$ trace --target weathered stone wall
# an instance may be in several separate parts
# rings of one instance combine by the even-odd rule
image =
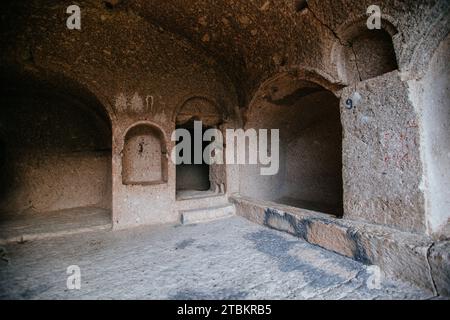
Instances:
[[[450,58],[450,37],[448,36],[437,49],[430,63],[424,78],[418,81],[411,81],[411,96],[417,98],[416,103],[419,107],[418,111],[421,118],[423,153],[423,159],[425,166],[424,186],[426,198],[427,220],[429,231],[433,233],[438,233],[449,223],[450,215],[450,68],[449,64]]]
[[[420,157],[420,139],[417,115],[408,97],[408,87],[406,83],[401,81],[399,73],[395,71],[385,75],[359,83],[354,86],[345,88],[342,93],[341,115],[344,131],[343,150],[344,210],[346,218],[359,219],[379,224],[389,225],[405,230],[420,232],[425,232],[424,201],[424,195],[421,189],[422,165]],[[344,101],[348,98],[353,98],[354,109],[347,110]]]
[[[3,148],[0,174],[1,178],[0,211],[20,213],[24,211],[44,212],[83,206],[95,206],[111,209],[111,131],[107,119],[100,117],[92,110],[80,108],[78,101],[59,96],[54,92],[48,93],[47,96],[30,92],[29,88],[21,86],[14,88],[14,84],[10,83],[9,91],[3,84],[0,103],[2,108],[0,116],[1,137]]]
[[[7,154],[7,161],[13,162],[6,164],[7,173],[2,172],[2,176],[14,174],[15,180],[3,186],[2,198],[0,204],[1,212],[24,212],[28,210],[35,212],[45,212],[78,207],[99,207],[111,210],[111,153],[104,153],[86,152],[70,154],[40,154],[34,151],[29,154]],[[6,179],[2,178],[3,183],[7,183]]]

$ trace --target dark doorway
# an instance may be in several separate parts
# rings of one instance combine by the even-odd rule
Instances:
[[[194,136],[194,120],[191,120],[175,128],[180,129],[185,129],[189,131],[191,135],[191,164],[181,164],[176,166],[176,185],[177,193],[183,192],[185,193],[191,191],[209,191],[211,186],[209,174],[210,170],[210,166],[202,160],[202,164],[195,164],[194,161],[195,143]],[[209,143],[202,141],[202,153]],[[202,128],[202,136],[208,128],[204,126]],[[183,157],[183,154],[179,155]]]

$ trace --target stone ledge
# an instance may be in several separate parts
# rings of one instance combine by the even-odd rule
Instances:
[[[68,230],[63,230],[48,232],[25,233],[19,236],[14,236],[6,238],[0,238],[0,244],[1,246],[13,243],[22,243],[32,241],[43,240],[78,234],[89,233],[107,230],[111,230],[111,225],[99,225],[95,226],[80,228],[76,228]]]
[[[217,207],[213,207],[198,209],[183,211],[181,211],[181,223],[184,225],[202,223],[224,218],[229,217],[235,215],[235,207],[231,204],[223,206]]]
[[[384,276],[389,279],[398,279],[412,283],[437,294],[448,296],[450,284],[450,253],[448,244],[434,244],[432,239],[424,235],[409,233],[382,226],[355,221],[335,218],[335,217],[303,209],[286,206],[267,201],[262,201],[233,195],[229,200],[236,205],[236,214],[267,227],[292,234],[310,243],[351,258],[366,264],[379,266],[383,272]]]

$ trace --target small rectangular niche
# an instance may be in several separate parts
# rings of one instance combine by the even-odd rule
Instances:
[[[153,185],[162,184],[167,182],[167,151],[162,132],[157,128],[147,124],[140,124],[130,129],[125,137],[122,162],[122,181],[124,185]]]

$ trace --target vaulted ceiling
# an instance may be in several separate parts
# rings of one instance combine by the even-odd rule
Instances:
[[[248,100],[248,94],[257,88],[261,81],[273,73],[276,69],[291,65],[303,64],[313,66],[321,67],[323,59],[323,47],[334,39],[332,32],[311,13],[313,9],[319,11],[325,4],[318,5],[316,1],[310,1],[311,11],[299,9],[298,3],[303,1],[283,0],[205,0],[183,1],[172,0],[138,1],[122,1],[116,8],[127,8],[136,12],[152,23],[163,29],[182,36],[203,49],[219,63],[232,80],[244,100]],[[319,1],[330,3],[332,1]]]
[[[234,87],[240,107],[246,107],[262,83],[278,73],[301,69],[316,70],[335,82],[339,82],[335,62],[331,58],[334,45],[341,43],[340,32],[347,23],[357,21],[365,23],[367,8],[374,3],[369,0],[168,0],[82,0],[73,2],[82,8],[82,14],[86,16],[84,33],[91,32],[90,38],[85,34],[75,37],[84,44],[90,43],[81,52],[94,61],[101,55],[118,53],[109,61],[118,65],[132,63],[142,69],[138,62],[129,62],[129,56],[135,53],[140,60],[145,59],[145,50],[154,67],[171,71],[170,66],[180,60],[189,61],[180,54],[192,57],[192,64],[202,64],[227,77]],[[400,31],[396,57],[400,62],[409,60],[424,34],[431,30],[424,12],[438,15],[449,8],[448,1],[384,0],[381,4],[382,14]],[[19,1],[15,0],[11,7],[18,12],[10,12],[9,8],[1,14],[1,22],[6,29],[15,22],[16,30],[5,30],[14,33],[14,37],[26,32],[33,35],[29,42],[51,43],[47,38],[54,32],[60,32],[59,39],[72,51],[67,44],[71,41],[65,33],[59,19],[63,21],[67,16],[63,9],[68,4],[45,0]],[[32,27],[19,22],[11,13],[18,13],[31,22],[37,15],[49,17],[47,25]],[[105,48],[97,52],[91,47],[103,42]],[[106,47],[110,44],[115,46],[112,52]],[[60,23],[60,30],[53,27]],[[143,27],[142,20],[149,26]],[[193,77],[191,72],[185,78]],[[122,47],[117,49],[119,41]],[[400,70],[404,64],[399,63]],[[26,59],[37,58],[33,56]],[[178,73],[174,78],[180,77]]]

